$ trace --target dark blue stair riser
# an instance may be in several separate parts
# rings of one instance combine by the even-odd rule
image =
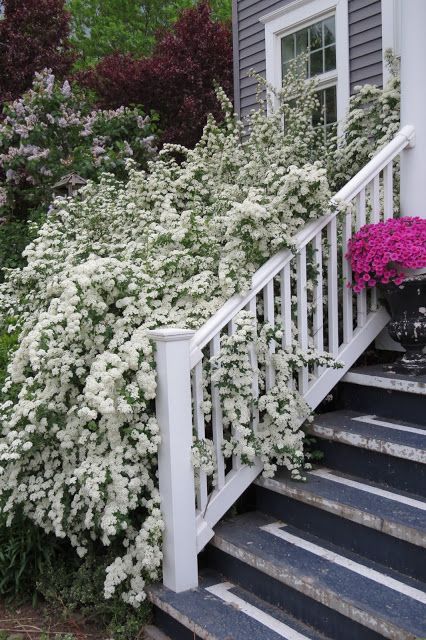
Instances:
[[[419,557],[424,553],[423,549],[412,544],[350,520],[261,487],[256,487],[258,509],[283,521],[309,533],[407,575],[426,582],[426,563],[419,562]]]
[[[200,636],[194,634],[194,632],[187,628],[157,607],[154,607],[154,622],[157,627],[173,640],[201,640]]]
[[[380,416],[387,418],[415,423],[419,426],[426,426],[426,396],[410,393],[348,383],[341,383],[339,389],[337,403],[338,407]]]
[[[392,487],[398,490],[404,491],[426,497],[426,465],[412,461],[332,441],[324,440],[316,436],[316,447],[324,453],[322,464],[326,467],[351,475]]]
[[[258,570],[210,545],[207,550],[209,565],[232,582],[255,594],[267,602],[283,609],[300,621],[327,635],[334,640],[383,640],[383,636],[359,624],[328,607],[287,586]]]

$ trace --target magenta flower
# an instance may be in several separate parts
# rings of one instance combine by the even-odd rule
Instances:
[[[367,287],[373,287],[379,283],[386,284],[393,282],[398,285],[402,283],[406,274],[401,269],[416,269],[426,267],[426,219],[415,217],[403,217],[373,224],[364,225],[348,242],[348,250],[346,257],[350,262],[354,276],[353,291],[358,294]]]

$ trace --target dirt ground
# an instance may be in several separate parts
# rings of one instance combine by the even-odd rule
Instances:
[[[20,638],[24,640],[56,640],[55,636],[59,638],[65,634],[73,634],[75,640],[106,640],[109,636],[81,617],[77,615],[64,619],[61,614],[44,604],[39,604],[34,608],[30,605],[23,605],[18,607],[6,605],[0,601],[0,638],[6,638],[11,635],[14,640]]]

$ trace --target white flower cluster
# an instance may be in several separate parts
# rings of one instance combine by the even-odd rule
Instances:
[[[261,110],[252,116],[249,136],[241,143],[242,124],[235,121],[223,94],[226,119],[219,127],[211,118],[195,150],[167,147],[146,171],[137,171],[129,161],[129,178],[124,185],[106,173],[100,184],[89,183],[81,192],[83,198],[57,201],[36,239],[26,250],[27,266],[10,273],[0,289],[0,306],[4,321],[13,317],[21,338],[12,358],[0,408],[0,496],[11,519],[18,508],[47,532],[68,538],[82,556],[91,540],[106,545],[122,543],[123,551],[108,568],[105,584],[105,597],[118,593],[135,607],[144,597],[144,582],[157,576],[161,565],[161,522],[157,484],[157,452],[160,436],[155,417],[156,382],[152,348],[145,331],[167,325],[197,329],[234,293],[245,289],[253,272],[277,249],[292,246],[294,235],[307,220],[327,212],[331,196],[324,167],[314,159],[312,143],[317,134],[305,112],[316,88],[301,81],[299,102],[289,104],[296,90],[291,84],[281,97],[288,116],[285,129],[281,112],[269,118]],[[248,387],[250,365],[242,354],[253,337],[253,327],[246,318],[224,352],[219,368],[225,415],[232,429],[227,452],[248,463],[259,453],[269,474],[278,463],[299,469],[302,444],[299,419],[305,410],[299,398],[286,387],[291,370],[310,354],[275,352],[276,384],[259,396],[260,424],[256,437],[247,425],[253,399]],[[209,468],[209,444],[194,444],[194,463],[200,468]],[[268,339],[280,340],[265,328],[255,341],[258,359],[266,358]],[[207,398],[203,410],[210,411]]]
[[[244,464],[252,464],[257,455],[263,463],[265,476],[273,476],[278,465],[288,468],[296,479],[301,479],[301,470],[305,466],[303,449],[304,433],[300,426],[312,413],[297,390],[294,377],[301,367],[315,364],[324,367],[339,367],[330,354],[316,353],[312,348],[303,352],[295,339],[285,351],[281,346],[283,334],[282,327],[272,327],[266,323],[259,326],[258,319],[248,312],[241,312],[235,319],[235,330],[232,335],[222,337],[220,356],[212,359],[212,380],[219,389],[222,401],[225,431],[224,456],[229,457],[234,456]],[[268,366],[274,370],[273,384],[268,388],[266,379]],[[258,393],[252,393],[253,370],[258,382]],[[274,350],[269,349],[273,342]]]

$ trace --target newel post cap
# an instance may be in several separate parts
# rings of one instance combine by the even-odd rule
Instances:
[[[149,338],[153,339],[157,342],[167,342],[188,341],[192,339],[195,334],[194,330],[178,328],[170,327],[163,328],[152,330],[148,330],[147,334]]]

